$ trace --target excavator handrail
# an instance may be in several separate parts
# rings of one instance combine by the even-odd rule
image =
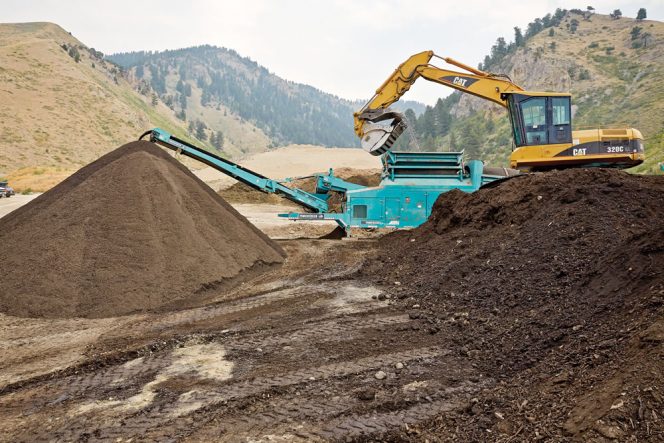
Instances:
[[[327,212],[328,204],[326,200],[308,192],[295,188],[290,188],[284,185],[279,181],[271,179],[238,164],[182,140],[159,128],[155,128],[142,134],[139,140],[149,135],[151,142],[180,153],[205,164],[257,190],[268,193],[275,193],[299,205],[319,213]]]

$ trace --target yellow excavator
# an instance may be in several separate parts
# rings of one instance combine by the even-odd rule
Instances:
[[[570,93],[538,92],[526,91],[505,75],[485,72],[449,58],[438,57],[433,51],[425,51],[412,56],[398,67],[394,72],[377,90],[373,98],[359,111],[355,113],[355,132],[361,140],[362,147],[373,155],[380,155],[390,150],[397,139],[407,127],[407,121],[403,115],[388,107],[400,99],[420,77],[490,101],[507,108],[510,119],[514,144],[510,160],[510,168],[533,171],[577,167],[609,167],[628,168],[642,163],[645,157],[642,133],[633,128],[597,129],[572,131],[571,98]],[[442,69],[429,63],[434,56],[467,72]]]

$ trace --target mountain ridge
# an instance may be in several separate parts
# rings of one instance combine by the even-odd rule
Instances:
[[[234,155],[243,155],[271,147],[292,143],[328,146],[359,147],[359,142],[353,131],[353,113],[365,103],[359,100],[348,100],[321,90],[313,86],[284,79],[271,72],[265,67],[231,49],[210,45],[159,51],[134,51],[108,55],[107,59],[121,66],[139,81],[146,80],[158,94],[160,99],[169,105],[182,119],[203,121],[211,130],[226,133],[232,130],[229,114],[258,128],[265,138],[249,147],[238,135],[229,135],[226,148],[231,150]],[[412,107],[419,111],[425,106],[414,101],[401,104]]]

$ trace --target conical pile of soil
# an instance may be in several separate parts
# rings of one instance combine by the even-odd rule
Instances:
[[[444,194],[436,202],[431,219],[418,229],[386,236],[381,240],[380,253],[362,272],[389,286],[397,302],[455,354],[462,355],[487,383],[487,388],[469,403],[465,415],[440,417],[423,428],[424,435],[455,435],[459,441],[521,441],[581,439],[590,440],[652,441],[653,435],[664,436],[664,218],[664,177],[630,175],[622,171],[593,169],[560,171],[516,177],[495,187],[468,194],[454,191]]]
[[[3,276],[0,280],[0,311],[17,316],[63,317],[109,317],[164,307],[186,306],[203,302],[217,292],[282,262],[285,254],[281,248],[256,228],[188,170],[156,145],[145,141],[126,144],[83,168],[53,189],[0,220],[0,262],[3,266]]]

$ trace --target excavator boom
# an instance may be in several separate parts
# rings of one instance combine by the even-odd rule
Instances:
[[[354,114],[355,120],[355,132],[361,138],[364,149],[375,155],[380,155],[389,150],[398,137],[405,128],[404,117],[399,113],[389,110],[389,106],[399,100],[410,88],[419,77],[486,99],[507,108],[503,93],[523,91],[521,87],[513,83],[507,76],[492,74],[476,69],[450,58],[440,58],[445,62],[468,72],[464,73],[440,68],[430,64],[431,59],[437,56],[431,51],[425,51],[412,56],[398,67],[392,74],[376,91],[374,97],[359,111]],[[389,124],[381,123],[390,120]]]

